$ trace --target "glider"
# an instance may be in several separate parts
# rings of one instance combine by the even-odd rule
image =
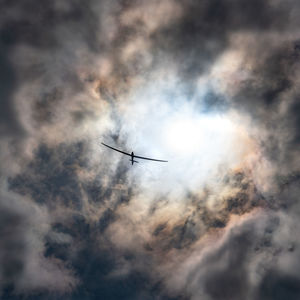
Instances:
[[[136,158],[141,159],[154,161],[161,162],[169,162],[165,160],[162,160],[150,158],[134,155],[134,152],[131,152],[131,154],[117,149],[108,145],[104,143],[100,143],[103,145],[111,149],[121,153],[125,155],[127,155],[131,157],[130,162],[131,160],[132,166],[134,163],[138,163],[139,162],[134,159]]]

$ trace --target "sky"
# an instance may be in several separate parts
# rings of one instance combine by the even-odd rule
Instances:
[[[91,300],[95,299],[112,300],[273,300],[300,299],[300,201],[300,2],[296,0],[85,0],[0,0],[0,300]],[[128,157],[104,147],[102,142],[127,152],[169,161],[165,163],[138,160],[132,167]]]

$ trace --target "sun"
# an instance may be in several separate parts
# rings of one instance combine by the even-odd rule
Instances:
[[[171,120],[166,126],[165,131],[166,143],[168,147],[170,147],[174,151],[180,154],[188,154],[194,152],[198,146],[198,143],[201,138],[201,132],[198,131],[195,121],[185,118],[175,120]]]
[[[231,141],[234,130],[234,125],[228,117],[219,115],[191,114],[178,114],[175,116],[170,118],[165,126],[163,134],[166,146],[179,155],[185,155],[200,154],[206,156],[218,152],[222,149],[225,150],[227,145]]]

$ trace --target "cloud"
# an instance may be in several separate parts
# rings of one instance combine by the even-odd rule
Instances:
[[[44,250],[44,245],[43,241],[47,232],[49,231],[49,217],[47,211],[42,207],[36,205],[26,198],[11,192],[5,192],[3,188],[1,195],[1,258],[1,291],[4,298],[10,295],[12,289],[14,294],[33,293],[41,291],[48,291],[57,293],[64,293],[72,290],[77,280],[64,264],[58,259],[54,260],[45,258],[43,254]]]
[[[19,2],[4,1],[5,13],[0,21],[0,155],[1,175],[0,224],[0,290],[4,298],[79,299],[296,299],[299,295],[298,241],[299,149],[299,32],[299,4],[295,1],[191,1],[85,1],[45,1],[41,4],[27,0]],[[104,140],[120,148],[151,156],[169,159],[168,165],[144,163],[131,167],[126,158],[101,147],[99,142]],[[192,144],[188,149],[177,143],[180,139]]]

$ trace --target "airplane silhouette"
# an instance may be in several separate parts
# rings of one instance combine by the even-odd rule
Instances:
[[[169,162],[165,160],[162,160],[150,158],[134,155],[134,152],[131,152],[131,154],[117,149],[108,145],[104,143],[100,143],[107,147],[111,149],[119,152],[123,154],[127,155],[131,157],[130,162],[131,160],[132,166],[134,163],[138,163],[138,161],[134,160],[136,158],[141,159],[154,161],[161,162]]]

